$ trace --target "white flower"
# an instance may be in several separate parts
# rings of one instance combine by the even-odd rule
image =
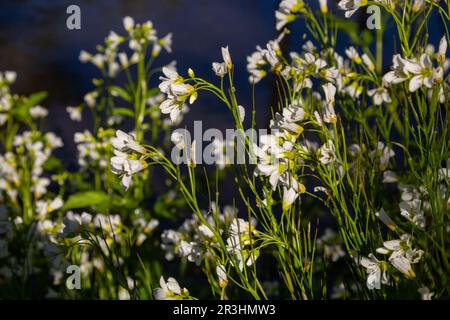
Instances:
[[[357,50],[352,46],[351,47],[345,50],[345,52],[348,58],[358,64],[361,64],[362,61],[360,56]]]
[[[17,73],[14,71],[6,71],[4,72],[5,80],[10,84],[11,84],[15,82],[17,78]]]
[[[412,8],[413,12],[417,12],[424,8],[425,2],[425,0],[414,0],[414,2]]]
[[[319,153],[320,157],[319,160],[322,164],[326,165],[335,161],[336,161],[336,159],[335,148],[332,140],[329,140],[319,148]]]
[[[181,257],[186,257],[189,262],[194,262],[198,267],[201,263],[201,261],[203,257],[203,255],[198,243],[194,242],[195,241],[189,242],[186,241],[182,239],[179,245],[178,252]]]
[[[225,266],[221,265],[218,265],[216,268],[216,273],[218,277],[219,282],[219,286],[222,288],[224,288],[227,286],[228,282]]]
[[[410,92],[413,92],[420,88],[423,85],[430,89],[432,88],[435,74],[433,70],[433,66],[430,59],[428,55],[424,54],[420,58],[420,62],[416,62],[412,60],[407,60],[405,67],[405,71],[413,76],[409,83],[409,88]]]
[[[173,52],[172,51],[172,37],[173,37],[172,33],[170,33],[165,36],[165,37],[158,40],[159,41],[155,43],[152,52],[152,56],[154,57],[158,56],[162,48],[163,48],[169,53]]]
[[[407,80],[409,76],[408,75],[405,71],[405,67],[407,62],[408,61],[404,59],[398,54],[397,54],[393,56],[393,62],[392,71],[391,71],[387,73],[383,76],[383,81],[386,85],[397,84]]]
[[[375,66],[369,56],[365,53],[362,56],[362,60],[369,70],[369,71],[373,71],[375,70]]]
[[[424,252],[421,250],[416,249],[412,249],[411,244],[410,238],[407,234],[403,234],[399,240],[392,240],[383,242],[384,247],[378,248],[376,251],[381,254],[390,254],[389,260],[392,265],[398,270],[404,274],[408,278],[414,278],[415,274],[412,269],[411,265],[419,262]]]
[[[445,62],[446,58],[446,54],[448,45],[446,37],[444,35],[440,41],[437,58],[438,62],[443,63]]]
[[[421,228],[425,228],[425,218],[424,213],[422,209],[422,201],[418,199],[414,199],[410,201],[404,201],[400,202],[399,206],[401,211],[401,215],[413,223]]]
[[[56,210],[62,207],[64,203],[61,197],[56,197],[56,198],[51,201],[51,202],[39,200],[36,203],[36,208],[38,219],[43,220],[46,216],[47,214]]]
[[[160,281],[160,288],[154,289],[153,294],[155,300],[172,300],[183,299],[183,296],[187,296],[188,294],[187,290],[184,287],[182,290],[176,279],[169,277],[167,283],[162,275]]]
[[[292,188],[284,188],[282,204],[282,207],[283,211],[287,211],[292,205],[298,197],[300,195]]]
[[[419,294],[420,293],[422,301],[423,300],[431,300],[434,293],[430,291],[431,290],[427,287],[425,286],[418,289]]]
[[[159,77],[161,78],[159,79],[163,81],[159,84],[160,91],[167,94],[170,93],[169,90],[171,84],[179,81],[183,78],[172,68],[166,66],[162,69],[164,76]]]
[[[335,113],[334,107],[335,101],[336,88],[333,84],[329,83],[326,84],[322,86],[322,87],[325,93],[326,99],[326,105],[325,109],[324,122],[329,123],[336,123],[337,121],[337,117]]]
[[[306,113],[304,109],[297,104],[295,103],[293,104],[292,104],[287,107],[283,108],[282,114],[284,119],[289,122],[296,122],[304,120]]]
[[[276,21],[276,29],[279,31],[288,24],[292,22],[296,19],[296,15],[293,14],[280,11],[276,11],[275,13]]]
[[[329,0],[319,0],[320,8],[321,12],[325,14],[328,12],[328,8],[327,1]]]
[[[243,219],[239,218],[234,218],[230,226],[230,228],[229,232],[231,236],[238,236],[240,235],[254,233],[255,231],[254,226],[248,222]]]
[[[175,145],[178,149],[183,150],[186,148],[188,142],[187,139],[187,135],[185,131],[175,130],[171,135],[171,140]]]
[[[389,164],[391,158],[395,156],[395,153],[391,148],[387,146],[382,142],[378,142],[377,144],[377,148],[370,153],[371,157],[379,157],[379,169],[382,171],[386,170]]]
[[[367,269],[366,271],[368,275],[367,280],[367,286],[369,290],[377,289],[381,289],[381,284],[389,284],[389,278],[385,267],[383,263],[376,258],[373,254],[369,254],[368,258],[362,257],[360,261],[360,264]]]
[[[231,69],[233,65],[229,51],[228,46],[226,47],[222,47],[221,49],[224,63],[228,70],[230,70]]]
[[[382,182],[385,183],[394,183],[398,182],[398,178],[396,173],[392,171],[388,170],[383,173],[383,178]]]
[[[378,88],[372,89],[368,91],[368,95],[372,97],[373,97],[373,101],[375,105],[380,105],[384,102],[386,103],[390,103],[391,101],[390,95],[389,94],[386,88],[382,87],[380,87]]]
[[[169,114],[172,122],[177,122],[178,119],[182,112],[183,105],[181,104],[177,101],[173,99],[166,99],[160,106],[161,112],[164,114]]]
[[[184,108],[184,103],[188,97],[191,104],[197,99],[197,93],[194,88],[194,87],[188,84],[184,83],[184,79],[174,70],[168,67],[164,67],[163,70],[164,76],[160,77],[161,82],[159,86],[160,90],[167,95],[167,99],[161,103],[160,107],[162,114],[170,114],[171,122],[176,122],[185,107]]]
[[[131,32],[133,30],[135,23],[133,18],[129,16],[127,16],[123,18],[123,24],[124,28],[127,32]]]
[[[30,115],[34,118],[43,118],[47,116],[49,111],[41,106],[38,105],[31,108],[30,109]]]
[[[204,224],[201,224],[198,228],[199,233],[204,237],[210,239],[214,237],[214,234],[209,227]]]
[[[74,121],[80,122],[82,119],[82,108],[80,107],[74,107],[68,106],[66,109],[66,110],[69,114],[70,119]]]
[[[64,218],[63,221],[64,228],[62,233],[60,235],[63,237],[73,237],[77,236],[82,232],[88,227],[92,220],[92,215],[88,213],[84,212],[80,215],[79,214],[75,214],[71,211],[69,211]]]
[[[117,130],[116,133],[116,137],[112,138],[111,142],[113,147],[117,150],[121,152],[128,152],[132,150],[142,154],[146,153],[145,152],[145,148],[140,145],[136,141],[134,137],[133,136],[126,133],[121,130]]]
[[[341,0],[338,4],[339,8],[346,11],[345,13],[345,17],[348,18],[350,17],[359,9],[361,0]]]
[[[316,58],[313,54],[309,53],[305,53],[304,58],[300,60],[302,65],[310,71],[312,75],[318,74],[321,69],[325,67],[326,67],[327,63],[323,59],[319,58]]]
[[[228,71],[226,66],[225,63],[219,63],[215,62],[212,64],[212,68],[216,75],[217,76],[223,78],[227,72]]]
[[[143,160],[138,160],[128,159],[128,155],[119,151],[115,150],[115,156],[112,157],[110,161],[111,165],[111,171],[115,174],[122,175],[121,183],[125,190],[129,189],[132,179],[132,175],[146,168],[148,164]]]

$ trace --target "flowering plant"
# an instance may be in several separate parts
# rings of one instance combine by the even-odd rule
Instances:
[[[255,91],[266,78],[273,79],[277,90],[277,103],[266,110],[271,116],[268,126],[257,123],[256,113],[262,112],[254,98],[251,106],[242,105],[234,79],[236,72],[231,47],[221,47],[221,62],[212,62],[210,75],[198,75],[194,67],[184,72],[176,69],[176,63],[154,68],[155,61],[164,48],[170,54],[172,34],[159,38],[151,22],[137,23],[128,16],[123,21],[125,36],[112,31],[94,55],[82,50],[80,60],[97,66],[102,77],[93,81],[95,89],[85,95],[83,104],[66,108],[73,121],[82,121],[84,108],[93,112],[94,128],[75,134],[79,169],[71,173],[51,153],[63,143],[53,134],[40,132],[38,119],[47,113],[39,104],[44,94],[22,97],[12,95],[9,88],[15,77],[13,73],[0,74],[0,128],[6,125],[0,162],[0,259],[8,262],[0,270],[0,278],[12,285],[15,276],[26,280],[39,270],[50,270],[53,280],[47,294],[78,298],[163,299],[232,298],[341,299],[449,298],[450,292],[449,278],[450,134],[449,86],[447,50],[450,7],[448,1],[340,0],[337,7],[346,16],[344,20],[329,1],[281,0],[275,16],[279,36],[246,57],[249,84]],[[235,125],[231,139],[214,130],[192,140],[190,132],[179,127],[184,114],[206,95],[211,95],[227,109]],[[374,5],[382,10],[384,19],[395,23],[397,51],[383,64],[383,29],[358,39],[350,18],[358,9]],[[83,290],[71,291],[62,285],[62,275],[69,264],[81,266]],[[285,41],[293,37],[289,28],[298,21],[306,26],[310,34],[292,51],[286,50]],[[436,49],[429,41],[427,25],[433,15],[445,26]],[[47,253],[44,266],[32,264],[34,247]],[[341,51],[337,44],[347,34],[353,43]],[[51,180],[43,175],[47,170],[58,187],[50,189]],[[224,195],[234,195],[232,203],[223,203]],[[10,243],[22,237],[16,246],[9,252]],[[18,264],[27,266],[27,271],[14,267]],[[201,139],[211,142],[204,149]]]

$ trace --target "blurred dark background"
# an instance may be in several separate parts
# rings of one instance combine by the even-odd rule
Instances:
[[[96,44],[101,43],[111,29],[123,35],[122,18],[128,15],[134,17],[137,22],[152,20],[160,37],[172,31],[174,35],[173,54],[164,54],[158,59],[158,66],[177,59],[179,71],[184,75],[191,66],[198,75],[216,81],[211,69],[211,62],[221,61],[220,47],[228,44],[236,67],[235,76],[239,102],[250,110],[252,89],[247,80],[246,57],[255,50],[256,45],[264,45],[267,41],[277,37],[274,12],[278,6],[279,0],[110,0],[104,1],[82,0],[0,0],[0,70],[16,70],[19,78],[13,88],[15,92],[26,94],[42,90],[48,92],[50,97],[43,103],[50,110],[46,128],[55,132],[63,138],[65,146],[60,152],[69,162],[76,163],[76,149],[73,143],[73,133],[91,127],[90,119],[85,117],[81,123],[72,123],[65,110],[65,106],[76,105],[81,102],[85,93],[92,89],[91,79],[99,76],[96,67],[80,63],[77,57],[82,49],[94,53]],[[231,128],[231,120],[225,107],[211,97],[201,96],[185,119],[185,123],[191,123],[195,120],[203,120],[203,127]],[[256,105],[259,112],[259,121],[263,126],[268,122],[270,113],[265,111],[275,103],[275,85],[270,79],[257,85]],[[293,32],[284,46],[300,51],[306,29],[301,20],[290,26]],[[80,5],[82,30],[71,30],[66,29],[66,8],[72,4]],[[394,48],[392,32],[385,32],[385,67],[389,66]],[[436,18],[436,24],[431,26],[430,41],[437,44],[444,31],[441,22]],[[343,48],[350,43],[344,38],[339,43],[338,49],[342,54]],[[360,25],[364,25],[366,20],[360,14],[354,15]],[[328,0],[330,9],[336,11],[336,1]],[[318,0],[309,0],[309,5],[318,7]],[[154,76],[152,86],[159,84]]]

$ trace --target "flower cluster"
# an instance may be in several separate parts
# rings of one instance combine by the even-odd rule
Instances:
[[[123,188],[128,189],[132,181],[132,175],[146,168],[148,163],[142,159],[146,152],[144,147],[135,141],[134,137],[118,129],[115,136],[111,141],[114,151],[114,155],[111,159],[110,163],[112,172],[118,175],[122,176],[121,185],[122,183]]]

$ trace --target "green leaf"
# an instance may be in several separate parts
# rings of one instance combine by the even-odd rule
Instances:
[[[114,108],[113,110],[113,114],[116,115],[126,116],[129,117],[134,118],[134,114],[133,110],[126,108]]]
[[[120,97],[124,100],[130,103],[132,103],[132,98],[126,90],[120,87],[116,86],[110,86],[109,89],[111,95]]]
[[[87,191],[83,192],[76,193],[70,196],[63,206],[63,210],[65,210],[77,208],[81,208],[91,206],[98,205],[108,200],[109,198],[107,194],[101,191]]]
[[[29,112],[30,108],[37,105],[41,102],[48,96],[47,92],[38,92],[31,95],[27,98],[23,98],[20,102],[19,105],[14,108],[11,113],[14,118],[18,121],[22,122],[26,122],[31,117]]]
[[[63,169],[63,166],[60,160],[54,156],[50,156],[46,162],[43,165],[44,170],[53,172],[58,170],[59,169]]]

